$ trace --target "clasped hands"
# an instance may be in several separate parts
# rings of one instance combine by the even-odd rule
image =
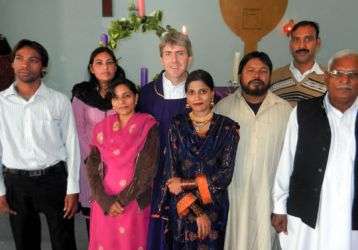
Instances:
[[[176,195],[180,194],[183,190],[191,190],[196,188],[197,186],[195,179],[182,179],[178,177],[171,177],[166,183],[166,185],[171,193]]]
[[[166,186],[168,187],[170,193],[177,195],[181,193],[185,189],[192,189],[196,187],[197,186],[195,182],[195,180],[184,180],[178,177],[172,177],[166,182]],[[198,237],[200,240],[204,240],[209,234],[211,230],[211,222],[208,216],[204,213],[201,214],[196,217],[197,231]]]
[[[113,203],[110,207],[108,213],[108,215],[114,217],[119,215],[123,213],[124,209],[122,205],[117,201]]]
[[[182,183],[181,178],[177,177],[172,177],[166,182],[166,186],[168,187],[170,193],[175,194],[173,195],[177,195],[179,194],[183,191],[182,187]]]

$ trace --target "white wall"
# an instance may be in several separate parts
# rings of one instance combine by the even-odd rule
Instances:
[[[48,49],[50,56],[50,64],[49,73],[45,79],[51,86],[69,95],[72,85],[77,82],[87,79],[86,67],[90,53],[98,44],[100,34],[105,32],[112,18],[102,18],[101,1],[89,0],[0,0],[0,32],[7,37],[12,46],[20,39],[26,38],[38,41]],[[203,68],[212,73],[217,85],[225,86],[232,77],[232,64],[234,51],[243,51],[243,43],[225,24],[220,12],[219,1],[211,0],[146,0],[147,13],[157,9],[163,10],[164,14],[163,24],[169,24],[179,29],[185,23],[193,44],[194,60],[191,69]],[[281,27],[284,22],[292,18],[296,20],[309,19],[319,22],[321,27],[322,47],[318,57],[320,63],[325,64],[330,56],[336,51],[345,48],[358,49],[358,27],[356,23],[356,14],[358,7],[358,0],[350,0],[338,1],[332,0],[289,0],[286,12],[279,26],[259,42],[258,49],[268,52],[277,67],[288,63],[290,59],[287,44],[287,38],[282,35]],[[149,67],[150,79],[161,70],[159,59],[158,44],[159,40],[154,33],[143,34],[139,33],[121,43],[116,51],[117,56],[121,57],[120,62],[130,78],[139,83],[139,69],[142,65]],[[127,17],[128,0],[113,0],[114,18]]]

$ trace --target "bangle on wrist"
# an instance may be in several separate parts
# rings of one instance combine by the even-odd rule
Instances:
[[[189,190],[194,189],[197,187],[196,181],[193,179],[182,179],[181,182],[181,188],[185,190]]]

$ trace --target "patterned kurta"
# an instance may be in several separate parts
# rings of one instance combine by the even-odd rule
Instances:
[[[215,114],[211,123],[208,133],[205,137],[198,137],[188,115],[182,114],[174,118],[169,128],[168,137],[168,144],[165,154],[165,164],[164,179],[162,185],[162,201],[159,214],[168,219],[167,229],[168,249],[222,249],[229,206],[228,198],[227,187],[231,181],[233,170],[238,139],[237,124],[229,118]],[[183,192],[177,196],[170,194],[165,186],[165,181],[172,177],[179,177],[183,179],[194,179],[200,175],[204,175],[208,183],[208,189],[212,199],[211,203],[204,205],[197,189]],[[212,224],[211,231],[209,235],[206,239],[202,240],[197,239],[197,229],[196,218],[192,210],[189,209],[188,214],[183,217],[179,217],[177,211],[177,203],[188,193],[193,194],[197,199],[195,204],[202,208],[205,214],[209,217]]]
[[[121,214],[114,217],[107,215],[108,209],[111,203],[103,202],[102,197],[97,195],[91,205],[91,217],[89,250],[114,250],[118,249],[125,250],[142,250],[146,249],[148,227],[150,214],[149,197],[147,206],[141,208],[138,199],[141,193],[137,186],[141,184],[137,182],[136,171],[135,171],[139,153],[143,154],[147,153],[142,150],[144,146],[149,132],[156,123],[155,119],[151,116],[147,114],[135,113],[130,118],[124,127],[120,129],[117,115],[110,115],[94,127],[92,143],[99,151],[103,164],[103,178],[102,183],[104,190],[104,199],[112,199],[112,203],[118,199],[124,210]],[[132,198],[137,200],[128,200],[128,204],[123,204],[125,199],[120,199],[123,192],[130,194],[135,192]],[[91,185],[92,191],[96,195],[98,187]],[[129,191],[127,186],[132,186]]]
[[[269,92],[261,105],[257,114],[255,115],[241,94],[239,89],[236,92],[220,101],[215,108],[217,112],[227,116],[234,120],[240,124],[240,141],[236,158],[235,169],[233,179],[229,187],[229,193],[230,207],[226,232],[225,249],[230,250],[265,250],[276,249],[277,246],[275,230],[271,227],[270,217],[272,209],[271,195],[271,191],[276,170],[284,138],[285,131],[291,108],[289,103]]]

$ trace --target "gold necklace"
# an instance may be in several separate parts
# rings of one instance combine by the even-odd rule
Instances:
[[[193,126],[195,130],[198,134],[204,134],[208,131],[210,123],[213,117],[213,113],[212,111],[203,117],[198,117],[192,112],[189,113],[189,116],[192,122]]]

